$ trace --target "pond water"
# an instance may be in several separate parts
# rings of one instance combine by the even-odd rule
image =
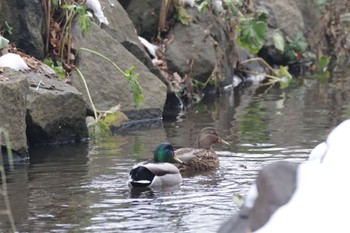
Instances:
[[[261,167],[275,161],[286,160],[296,162],[304,161],[313,147],[324,139],[331,129],[343,120],[350,117],[350,99],[348,77],[344,77],[344,72],[333,76],[330,84],[316,79],[305,79],[292,85],[285,90],[253,86],[227,93],[219,98],[207,98],[204,102],[173,118],[167,118],[146,128],[123,133],[99,140],[93,140],[85,144],[35,148],[30,150],[31,157],[29,165],[17,166],[14,171],[8,173],[8,189],[14,218],[19,232],[216,232],[220,225],[238,210],[237,204],[234,197],[243,196],[249,188]],[[199,130],[206,126],[212,126],[217,128],[222,138],[230,143],[231,147],[215,146],[220,158],[220,168],[212,172],[184,178],[182,185],[166,190],[146,190],[141,192],[130,190],[127,185],[129,171],[135,163],[151,158],[155,147],[162,141],[170,141],[176,148],[194,146]],[[6,216],[0,215],[0,232],[10,232],[9,223]]]

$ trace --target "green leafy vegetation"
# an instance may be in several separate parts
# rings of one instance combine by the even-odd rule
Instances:
[[[206,1],[204,1],[200,3],[197,7],[198,11],[201,13],[205,12],[208,8],[209,6],[208,7],[208,2]]]
[[[88,119],[88,125],[89,133],[90,137],[98,138],[102,138],[110,134],[110,128],[114,126],[117,126],[124,122],[128,120],[127,116],[120,111],[120,109],[119,105],[114,107],[109,110],[104,112],[100,111],[97,119],[93,118],[94,119]]]
[[[114,107],[108,111],[103,111],[97,110],[92,99],[89,89],[84,76],[80,69],[76,67],[76,69],[84,84],[91,106],[94,113],[94,119],[89,125],[89,131],[91,136],[101,137],[109,133],[109,130],[111,126],[125,120],[126,116],[122,118],[123,114],[119,110],[119,106]],[[129,84],[133,97],[134,105],[137,109],[143,100],[143,96],[140,84],[138,83],[139,74],[134,71],[136,71],[135,66],[132,66],[128,69],[124,71],[111,60],[105,56],[93,50],[85,48],[81,48],[77,51],[82,51],[89,52],[98,56],[102,58],[112,64],[125,78]]]
[[[7,21],[4,21],[4,24],[0,33],[2,35],[5,33],[9,33],[7,34],[12,35],[13,27],[10,26]]]
[[[224,9],[226,9],[224,13],[225,19],[227,20],[231,20],[232,18],[239,17],[243,17],[244,14],[241,12],[245,12],[245,7],[243,1],[244,0],[225,0],[224,2],[223,0]]]
[[[286,66],[280,66],[278,70],[276,71],[277,73],[277,77],[280,79],[276,80],[276,81],[280,83],[280,87],[283,89],[289,86],[290,83],[292,79],[292,75],[288,72],[288,67]]]
[[[87,31],[90,27],[91,22],[90,19],[93,16],[87,12],[85,5],[81,3],[81,4],[74,3],[72,4],[63,4],[61,7],[62,9],[66,11],[66,15],[68,16],[67,20],[68,22],[67,27],[72,22],[71,18],[77,16],[78,16],[78,23],[81,27],[81,30],[83,34],[87,32]]]
[[[327,9],[331,6],[332,0],[314,0],[315,3],[318,7],[321,13],[325,13]]]
[[[285,41],[280,31],[279,30],[275,30],[273,34],[273,37],[274,45],[279,51],[283,53],[285,48]]]
[[[238,36],[236,40],[237,45],[249,51],[254,54],[257,54],[264,44],[265,42],[267,29],[267,25],[265,22],[253,19],[246,19],[242,21],[241,21],[239,25],[237,30],[238,32]]]
[[[136,67],[132,66],[128,69],[124,71],[111,60],[105,56],[97,52],[90,49],[85,48],[81,48],[77,51],[84,51],[92,53],[100,57],[109,62],[125,77],[128,82],[130,86],[130,89],[133,95],[134,105],[138,109],[139,105],[143,100],[143,96],[140,84],[138,83],[139,74],[135,72],[135,68]]]
[[[227,24],[232,42],[250,52],[256,55],[266,43],[268,27],[267,25],[268,13],[265,8],[256,8],[255,4],[244,0],[228,0],[222,1],[222,6],[215,5],[214,1],[208,0],[204,0],[200,1],[196,1],[198,12],[202,13],[208,11],[217,17],[222,17]],[[220,76],[219,71],[213,71],[213,75],[204,83],[199,82],[190,78],[190,81],[184,81],[186,88],[177,94],[180,98],[189,99],[189,103],[195,103],[202,98],[201,91],[209,84],[213,84],[217,87],[220,86]],[[239,69],[242,67],[235,67],[240,71],[247,73],[258,75],[264,75],[268,80],[267,85],[277,83],[279,83],[281,88],[285,88],[290,84],[292,77],[288,71],[288,68],[282,66],[276,69],[275,69],[270,66],[261,58],[257,58],[255,59],[267,66],[270,73],[266,75],[253,71]],[[294,57],[297,52],[304,51],[306,47],[303,38],[298,35],[293,41],[289,39],[285,40],[282,34],[279,30],[275,30],[272,37],[275,47],[282,53],[291,53]],[[183,5],[179,5],[177,13],[177,17],[189,19]],[[239,65],[252,61],[250,59],[246,61],[240,61]],[[187,22],[182,22],[183,24],[187,24]],[[184,10],[183,12],[179,10]]]
[[[65,24],[63,25],[60,37],[60,59],[63,63],[64,59],[64,55],[66,54],[67,56],[65,60],[66,60],[68,64],[70,60],[70,55],[69,57],[71,46],[71,25],[75,17],[78,16],[78,22],[81,27],[81,30],[83,34],[87,31],[90,26],[90,18],[88,18],[92,15],[88,14],[88,13],[86,9],[85,4],[69,3],[71,4],[62,4],[61,7],[64,11],[65,19]],[[67,51],[64,50],[67,49]]]
[[[177,10],[177,20],[183,24],[186,25],[188,25],[191,19],[191,18],[188,14],[186,10],[182,7],[178,7]]]
[[[267,22],[268,14],[265,8],[260,8],[256,9],[246,4],[247,2],[240,0],[227,0],[229,1],[224,1],[228,12],[225,17],[229,16],[229,20],[234,17],[239,19],[236,29],[237,35],[235,42],[237,45],[249,51],[254,54],[257,54],[264,45],[267,38],[267,28],[268,30]],[[272,33],[272,38],[274,45],[281,53],[288,54],[295,60],[295,55],[299,52],[304,52],[307,46],[302,36],[298,34],[294,40],[289,39],[285,40],[281,32],[277,29]],[[270,72],[270,74],[264,74],[268,81],[268,82],[263,85],[272,85],[276,83],[280,83],[280,88],[286,88],[290,83],[292,79],[292,75],[288,71],[288,67],[284,66],[281,66],[277,69],[272,68],[266,61],[261,58],[255,58],[253,59],[249,59],[245,61],[241,61],[239,65],[253,61],[258,61],[266,67]],[[237,70],[256,75],[262,75],[255,71],[247,70],[243,70],[237,67]]]
[[[266,22],[268,14],[265,9],[261,8],[257,9],[251,9],[252,7],[243,0],[227,0],[222,2],[225,10],[223,13],[224,19],[229,22],[233,19],[238,19],[238,23],[236,27],[237,37],[235,41],[237,45],[249,51],[254,54],[258,53],[258,52],[264,44],[267,36],[267,24]]]
[[[134,105],[137,109],[142,101],[143,103],[143,97],[141,87],[138,81],[139,75],[139,74],[134,71],[136,70],[135,66],[131,66],[129,69],[125,70],[123,74],[128,82],[132,93],[133,94],[134,104]]]
[[[54,61],[53,67],[60,77],[62,73],[58,68],[62,66],[66,71],[66,73],[70,73],[74,68],[74,59],[73,40],[71,30],[73,21],[77,18],[77,21],[81,28],[82,35],[86,33],[90,27],[91,23],[92,14],[88,12],[85,5],[85,1],[69,0],[43,0],[42,2],[46,17],[45,18],[46,33],[45,48],[45,53],[48,58]]]
[[[258,61],[264,65],[271,73],[272,74],[264,74],[265,76],[268,80],[269,81],[263,84],[266,85],[271,85],[271,86],[276,83],[279,83],[281,88],[285,88],[289,86],[289,85],[292,80],[292,76],[288,71],[288,67],[286,66],[280,66],[279,69],[275,69],[270,66],[264,59],[257,57],[258,58],[254,58],[246,60],[240,63],[242,65],[246,63],[254,61]],[[239,69],[240,71],[248,73],[255,75],[260,75],[260,73],[255,71],[249,70],[245,70]]]
[[[323,56],[319,59],[318,64],[318,71],[321,72],[325,72],[327,70],[330,60],[331,59],[327,56]]]
[[[50,59],[51,58],[47,58],[43,60],[43,63],[47,65],[54,70],[57,76],[62,79],[65,78],[65,70],[62,64],[62,62],[58,61],[55,62]]]
[[[291,39],[287,37],[286,40],[287,41],[286,46],[284,53],[288,58],[291,62],[293,62],[299,59],[301,56],[306,50],[308,46],[301,32],[299,32],[294,39]]]

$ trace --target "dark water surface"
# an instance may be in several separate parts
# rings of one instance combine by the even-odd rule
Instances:
[[[19,232],[215,232],[223,222],[239,209],[233,198],[238,195],[244,195],[255,178],[259,169],[266,164],[276,161],[285,160],[298,162],[304,161],[311,149],[326,137],[331,128],[350,116],[350,86],[343,74],[337,74],[330,84],[322,84],[318,79],[307,79],[300,85],[294,84],[285,90],[252,87],[226,94],[220,98],[212,98],[171,120],[166,120],[149,128],[113,136],[97,141],[91,141],[85,144],[37,148],[31,150],[31,160],[29,166],[17,166],[14,171],[8,173],[8,188],[13,214]],[[130,191],[127,185],[128,173],[135,163],[150,158],[155,147],[160,141],[170,141],[176,148],[194,145],[199,130],[206,126],[213,126],[218,129],[223,139],[230,143],[231,147],[216,146],[220,159],[220,168],[212,172],[191,177],[185,177],[181,186],[166,190],[148,190],[141,192]],[[5,215],[0,215],[0,232],[9,232],[9,223]]]

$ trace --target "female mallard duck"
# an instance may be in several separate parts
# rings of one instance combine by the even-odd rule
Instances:
[[[213,149],[212,150],[212,145],[217,143],[225,145],[229,145],[230,144],[219,137],[217,132],[215,128],[210,127],[206,127],[201,130],[198,137],[198,149],[190,148],[181,148],[175,151],[175,156],[183,162],[176,165],[181,172],[198,171],[206,171],[214,169],[219,166],[219,159],[217,155]]]
[[[182,163],[182,161],[175,157],[173,148],[171,144],[167,143],[160,143],[154,152],[154,162],[142,162],[133,167],[130,173],[130,177],[129,184],[133,187],[146,187],[165,186],[169,186],[178,184],[182,182],[182,177],[180,173],[178,168],[171,163],[176,162]]]

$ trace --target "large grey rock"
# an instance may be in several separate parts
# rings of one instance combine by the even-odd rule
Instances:
[[[108,110],[118,104],[121,104],[121,110],[127,114],[129,118],[148,117],[152,118],[161,116],[165,101],[167,89],[165,85],[153,74],[148,70],[146,66],[124,48],[119,42],[114,39],[106,32],[100,28],[93,22],[90,30],[83,38],[78,23],[73,26],[72,31],[74,38],[75,48],[85,47],[100,53],[107,57],[119,66],[122,70],[126,70],[132,66],[136,66],[136,72],[140,74],[139,81],[145,101],[141,103],[139,111],[135,108],[131,91],[128,83],[125,78],[113,65],[94,54],[84,51],[80,51],[77,57],[76,64],[83,74],[90,91],[93,102],[98,110]],[[79,75],[75,72],[72,76],[72,83],[78,90],[82,92],[87,101],[88,99],[86,89]]]
[[[241,211],[223,224],[218,231],[220,233],[242,233],[255,231],[264,225],[278,208],[287,203],[291,198],[295,191],[297,183],[297,171],[299,164],[286,162],[276,162],[265,167],[260,171],[256,180],[256,184],[258,192],[258,195],[252,208],[243,207]]]
[[[270,14],[270,16],[268,19],[268,23],[271,28],[278,28],[288,36],[293,39],[298,32],[302,32],[304,28],[304,22],[303,17],[301,13],[295,0],[280,0],[282,1],[274,0],[265,1],[263,0],[259,0],[258,4],[266,7]]]
[[[112,37],[119,42],[131,53],[137,58],[154,74],[161,80],[166,84],[167,84],[165,79],[158,68],[159,67],[154,66],[150,58],[145,49],[141,43],[136,32],[135,27],[133,23],[130,19],[127,13],[119,3],[117,0],[112,7],[108,0],[100,0],[103,11],[109,22],[109,25],[102,24],[101,27]]]
[[[7,68],[0,78],[0,127],[6,130],[9,134],[10,138],[11,148],[15,151],[20,155],[24,157],[28,154],[27,144],[26,129],[26,100],[28,89],[28,81],[22,73],[13,71]],[[1,135],[2,138],[0,147],[6,145],[3,135]]]
[[[128,40],[136,44],[141,47],[142,47],[142,43],[138,40],[138,36],[135,27],[133,23],[130,19],[127,13],[124,9],[119,3],[118,1],[115,1],[114,5],[109,4],[109,0],[100,0],[101,5],[103,9],[103,11],[109,22],[108,27],[115,31],[122,34],[124,38],[120,38],[116,37],[117,40],[122,43],[126,40]],[[118,40],[121,39],[121,41]]]
[[[197,12],[196,8],[191,8],[186,8],[188,14],[192,17],[192,21],[189,26],[176,22],[174,28],[170,31],[174,36],[174,41],[166,47],[166,59],[169,71],[178,73],[182,76],[189,73],[189,61],[194,58],[194,64],[193,71],[190,75],[196,79],[202,81],[206,81],[212,73],[216,64],[220,69],[223,77],[221,81],[225,85],[231,84],[233,75],[235,62],[233,60],[235,47],[230,38],[229,30],[226,23],[218,17],[207,12],[201,13]],[[120,1],[134,24],[139,34],[147,39],[154,38],[158,30],[159,12],[161,1],[139,1],[134,0],[130,1]],[[168,13],[168,19],[172,17],[174,10],[171,6]],[[217,52],[214,48],[214,43],[218,48]]]
[[[174,39],[166,48],[166,59],[169,71],[177,72],[182,76],[188,74],[195,79],[202,82],[207,81],[217,64],[221,77],[221,81],[223,85],[231,84],[234,71],[235,46],[231,40],[229,30],[227,24],[220,17],[208,12],[199,13],[196,8],[187,7],[186,9],[187,13],[191,16],[192,20],[188,25],[184,25],[177,23],[173,29]],[[194,60],[192,71],[189,63]]]
[[[209,36],[208,38],[205,32],[206,27],[202,26],[200,21],[193,17],[192,22],[188,26],[177,23],[173,29],[174,39],[166,48],[166,53],[165,57],[167,62],[168,68],[170,71],[179,73],[182,77],[187,74],[199,81],[204,82],[209,78],[213,71],[216,63],[216,56],[214,47],[215,41]],[[196,14],[194,10],[187,8],[190,13]],[[192,67],[189,65],[194,60]]]
[[[86,115],[86,103],[81,93],[74,87],[65,83],[54,79],[50,79],[41,74],[32,72],[27,74],[27,77],[30,83],[30,87],[28,95],[27,131],[28,142],[31,144],[54,143],[62,143],[79,141],[88,137],[88,133],[85,121]],[[39,82],[41,83],[38,89]]]
[[[15,42],[17,48],[19,48],[28,54],[40,59],[44,59],[44,51],[43,30],[45,22],[44,14],[43,9],[41,4],[42,0],[2,0],[0,3],[0,18],[1,26],[3,29],[5,20],[13,28],[12,35],[6,34],[5,35],[11,42]]]
[[[320,18],[321,18],[321,14],[315,0],[296,0],[295,2],[301,13],[303,18],[304,24],[303,33],[305,36],[309,46],[313,52],[314,51],[316,50],[318,45],[321,40],[321,38],[325,36],[323,33],[319,35],[319,32],[321,32],[328,26],[324,23],[321,23]]]
[[[209,12],[201,13],[196,12],[198,11],[193,11],[192,16],[198,18],[197,21],[201,23],[202,27],[209,32],[210,36],[216,41],[216,63],[219,67],[222,75],[221,81],[223,85],[227,85],[232,84],[232,79],[237,61],[237,58],[240,62],[245,60],[241,59],[240,52],[240,48],[235,46],[234,38],[230,26],[228,22],[221,17]],[[246,55],[247,57],[250,55]]]

